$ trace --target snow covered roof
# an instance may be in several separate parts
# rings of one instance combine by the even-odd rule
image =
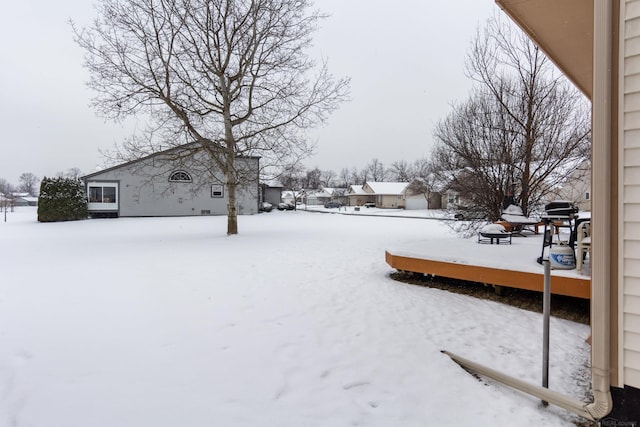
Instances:
[[[266,186],[272,188],[283,188],[283,186],[280,181],[279,181],[275,179],[264,179],[260,181],[261,185]]]
[[[27,201],[38,201],[38,197],[36,196],[30,196],[29,193],[11,193],[11,198],[14,199],[21,199]],[[10,199],[6,196],[6,195],[0,192],[0,200]]]
[[[364,186],[368,186],[372,190],[374,194],[381,195],[396,195],[403,194],[404,191],[409,184],[408,182],[366,182]]]
[[[18,198],[23,200],[32,202],[37,201],[38,201],[38,197],[26,195],[27,196],[15,196]]]
[[[293,197],[297,198],[302,196],[302,195],[306,194],[304,190],[298,191],[291,191],[287,190],[289,191],[283,191],[280,195],[284,198],[289,198]]]
[[[347,190],[347,194],[356,195],[365,195],[370,194],[365,191],[361,185],[351,185]]]
[[[334,196],[342,196],[346,193],[347,189],[343,188],[325,187],[320,188],[329,195]]]
[[[305,193],[308,197],[312,198],[323,197],[327,198],[331,197],[331,194],[325,190],[319,189],[321,190],[306,190]]]

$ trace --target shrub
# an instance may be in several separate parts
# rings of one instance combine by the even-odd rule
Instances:
[[[38,204],[38,222],[49,222],[85,219],[87,216],[87,203],[84,186],[79,179],[65,178],[45,178],[41,182]]]

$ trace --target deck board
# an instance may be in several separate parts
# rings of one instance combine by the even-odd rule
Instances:
[[[478,265],[457,263],[403,255],[399,255],[391,250],[385,252],[386,261],[391,267],[398,270],[477,282],[494,285],[537,291],[542,292],[544,287],[544,274]],[[552,275],[551,282],[551,293],[556,294],[589,299],[591,294],[591,282],[590,277],[572,277],[560,275]]]

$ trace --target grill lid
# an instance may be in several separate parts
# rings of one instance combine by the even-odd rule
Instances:
[[[572,202],[563,200],[555,200],[545,205],[546,216],[550,217],[561,216],[572,216],[579,211],[578,207],[573,204]]]

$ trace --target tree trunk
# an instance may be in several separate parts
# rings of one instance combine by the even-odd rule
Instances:
[[[227,235],[234,235],[238,234],[237,206],[236,197],[236,183],[232,180],[228,180],[227,184],[228,198],[228,212],[227,216],[228,220]]]

